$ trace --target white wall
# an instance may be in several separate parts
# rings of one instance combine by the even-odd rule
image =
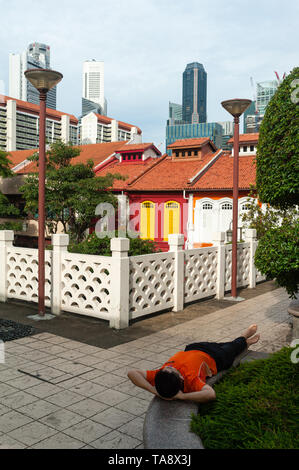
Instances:
[[[83,117],[81,121],[81,143],[84,144],[92,144],[96,143],[97,135],[97,122],[98,124],[97,116],[93,113],[89,113],[89,114]]]
[[[12,151],[16,150],[16,101],[12,100],[8,100],[7,103],[7,151]]]

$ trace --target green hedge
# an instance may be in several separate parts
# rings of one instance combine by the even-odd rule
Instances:
[[[102,238],[98,238],[95,232],[93,232],[82,242],[78,244],[74,244],[69,246],[68,251],[76,253],[90,254],[106,256],[111,256],[110,244],[111,238],[107,237]],[[150,254],[162,250],[159,250],[154,242],[150,240],[143,240],[139,238],[130,238],[130,245],[129,256],[134,256],[146,254]],[[115,236],[117,237],[117,232]]]
[[[264,236],[260,240],[255,255],[255,265],[261,272],[272,279],[276,279],[278,284],[286,289],[290,297],[294,298],[298,291],[299,277],[299,220],[296,224],[287,226],[283,225],[279,227],[268,230]]]
[[[298,393],[299,381],[299,366],[291,361],[292,348],[285,348],[264,360],[258,360],[242,364],[227,374],[220,383],[215,385],[216,401],[200,405],[198,415],[192,417],[191,430],[201,437],[204,447],[208,449],[299,449],[298,417],[299,407],[299,397]]]
[[[256,184],[259,197],[262,202],[269,203],[273,206],[284,208],[298,204],[299,196],[299,147],[298,143],[299,127],[299,103],[296,103],[296,96],[298,96],[296,89],[296,82],[299,78],[299,67],[296,67],[282,82],[267,107],[262,123],[260,127],[256,161],[257,163]]]

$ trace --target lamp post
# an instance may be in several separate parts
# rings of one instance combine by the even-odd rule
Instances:
[[[48,69],[30,69],[24,72],[26,78],[39,92],[40,103],[39,124],[39,185],[38,208],[38,313],[40,317],[44,317],[45,313],[45,165],[46,160],[45,157],[46,119],[46,99],[48,91],[60,82],[63,77],[61,73]]]
[[[228,111],[234,118],[234,144],[233,148],[234,153],[233,168],[233,214],[232,247],[232,261],[231,284],[231,294],[233,299],[237,300],[237,240],[238,218],[238,204],[239,172],[239,118],[241,116],[251,103],[251,100],[245,99],[232,99],[221,102],[221,104],[227,112]]]

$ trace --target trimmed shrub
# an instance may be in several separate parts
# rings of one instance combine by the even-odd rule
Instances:
[[[221,382],[215,385],[216,401],[199,405],[199,414],[192,417],[191,430],[200,436],[206,449],[299,449],[298,421],[299,401],[298,395],[299,377],[298,364],[294,364],[291,360],[292,348],[284,348],[264,360],[257,360],[242,364],[225,375]]]

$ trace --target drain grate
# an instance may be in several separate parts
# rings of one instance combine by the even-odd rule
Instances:
[[[30,325],[26,325],[10,320],[0,319],[0,340],[6,342],[18,339],[32,335],[38,332],[38,330]]]

